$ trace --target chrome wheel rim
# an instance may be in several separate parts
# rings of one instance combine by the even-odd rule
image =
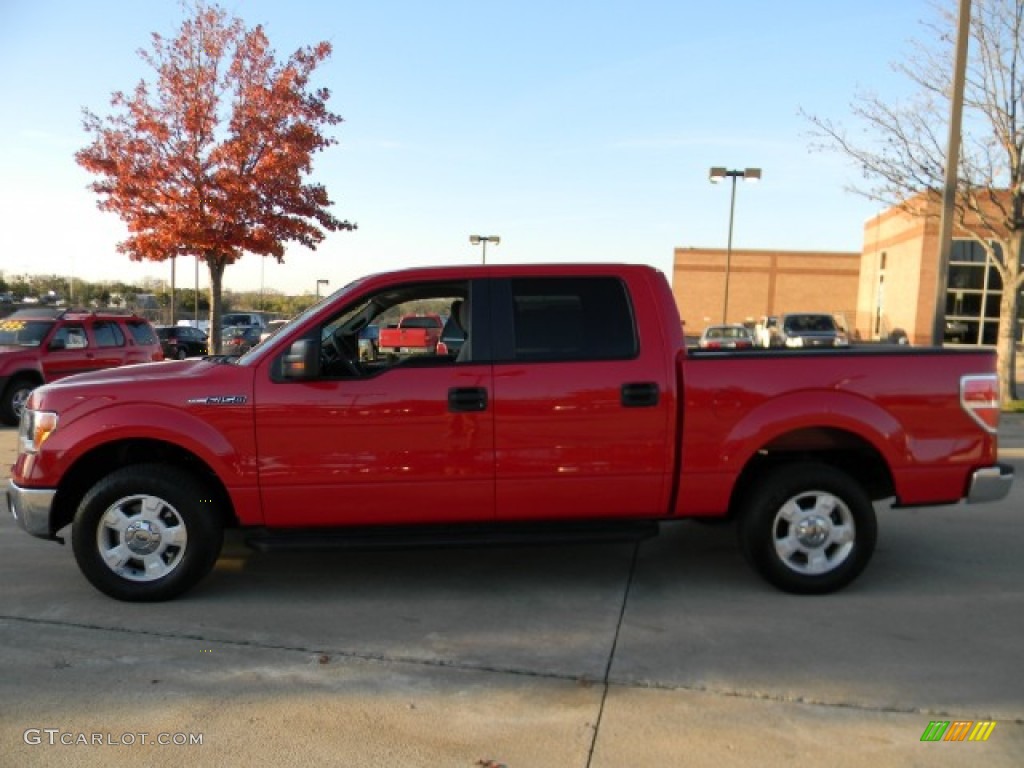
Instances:
[[[119,577],[135,582],[150,582],[167,576],[179,566],[187,548],[188,536],[185,523],[175,508],[163,499],[149,495],[133,495],[117,500],[101,515],[96,538],[99,555],[106,567]]]
[[[850,557],[855,543],[856,529],[853,515],[849,507],[838,497],[828,492],[811,490],[803,492],[787,500],[780,508],[773,521],[772,533],[775,552],[782,563],[792,571],[806,575],[821,575],[833,571]]]
[[[16,418],[20,419],[32,391],[31,387],[20,387],[13,392],[11,403],[13,413]]]

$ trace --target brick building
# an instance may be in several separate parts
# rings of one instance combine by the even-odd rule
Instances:
[[[932,204],[929,217],[914,216],[894,208],[870,219],[865,225],[865,237],[860,272],[857,312],[857,327],[869,330],[873,337],[883,336],[892,328],[904,328],[913,344],[930,344],[936,299],[936,286],[939,251],[939,222],[936,204]],[[997,269],[987,263],[985,252],[979,243],[954,229],[945,299],[946,341],[991,345],[996,344],[1002,283]]]
[[[725,307],[725,270],[727,251],[722,249],[676,248],[672,281],[673,292],[688,333],[697,334],[707,325],[724,322],[736,323],[755,322],[762,316],[796,312],[824,312],[842,315],[851,327],[857,312],[862,254],[855,252],[809,252],[733,249],[729,266],[728,308]]]
[[[689,333],[698,334],[706,325],[724,322],[755,322],[762,316],[798,312],[827,312],[842,316],[850,332],[863,339],[888,339],[900,331],[915,345],[930,345],[935,308],[939,251],[939,221],[934,203],[924,216],[913,216],[896,207],[881,213],[865,222],[862,252],[816,252],[733,249],[728,272],[728,305],[725,309],[726,249],[675,248],[672,284],[676,301]],[[995,344],[1002,284],[995,267],[986,263],[985,252],[977,242],[954,230],[945,306],[946,340],[969,344]]]

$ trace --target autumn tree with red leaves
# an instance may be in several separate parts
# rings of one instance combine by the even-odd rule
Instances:
[[[162,261],[177,256],[193,256],[206,262],[210,276],[210,335],[214,351],[219,352],[222,283],[225,269],[247,252],[283,262],[285,243],[296,242],[314,250],[328,231],[355,229],[355,225],[334,217],[325,187],[304,181],[311,170],[313,155],[337,142],[323,131],[342,119],[327,109],[328,89],[309,90],[310,75],[332,52],[327,42],[299,50],[279,65],[261,26],[248,30],[240,19],[228,17],[221,8],[199,3],[173,40],[153,33],[151,50],[138,52],[157,74],[154,87],[141,80],[131,95],[116,91],[111,98],[112,115],[104,119],[85,109],[84,126],[95,140],[75,155],[77,163],[100,178],[89,186],[99,195],[98,208],[118,214],[126,223],[130,234],[117,248],[134,260]]]

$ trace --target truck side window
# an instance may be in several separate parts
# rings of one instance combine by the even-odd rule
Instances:
[[[399,366],[406,368],[452,366],[466,338],[465,334],[443,338],[443,330],[456,303],[468,300],[471,285],[465,280],[404,284],[391,286],[374,295],[364,297],[356,304],[342,308],[340,312],[327,320],[320,330],[321,373],[324,378],[361,378],[380,374]]]
[[[51,341],[51,346],[56,342],[63,342],[63,349],[81,349],[89,347],[85,329],[82,325],[72,324],[66,324],[57,330]]]
[[[112,322],[97,322],[93,324],[93,334],[98,347],[115,347],[124,346],[125,338],[117,324]]]
[[[128,321],[126,326],[133,339],[136,344],[143,345],[157,344],[159,342],[152,325],[144,321]],[[186,327],[189,332],[195,332],[198,337],[199,333],[193,329]]]
[[[585,278],[538,278],[510,280],[513,305],[514,359],[518,361],[586,360],[628,359],[636,356],[638,350],[633,314],[626,289],[619,279],[610,277]]]

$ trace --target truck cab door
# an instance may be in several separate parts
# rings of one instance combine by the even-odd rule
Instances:
[[[675,405],[674,386],[668,386],[671,368],[662,340],[653,333],[642,341],[638,333],[636,303],[622,278],[587,275],[578,277],[525,278],[494,281],[494,405],[497,518],[505,520],[659,516],[666,512],[671,485]]]
[[[317,376],[288,380],[272,370],[256,376],[255,421],[261,492],[267,525],[294,527],[491,521],[494,515],[494,434],[491,402],[492,364],[455,361],[453,356],[421,354],[404,357],[383,354],[380,360],[357,362],[358,373],[325,366]],[[317,346],[334,321],[343,329],[346,312],[357,311],[347,306],[312,329],[306,340]],[[472,293],[469,282],[446,284],[436,288],[444,297],[466,298]],[[429,286],[401,285],[386,287],[387,296],[408,292],[422,300],[430,293]],[[350,353],[358,359],[357,333]]]

